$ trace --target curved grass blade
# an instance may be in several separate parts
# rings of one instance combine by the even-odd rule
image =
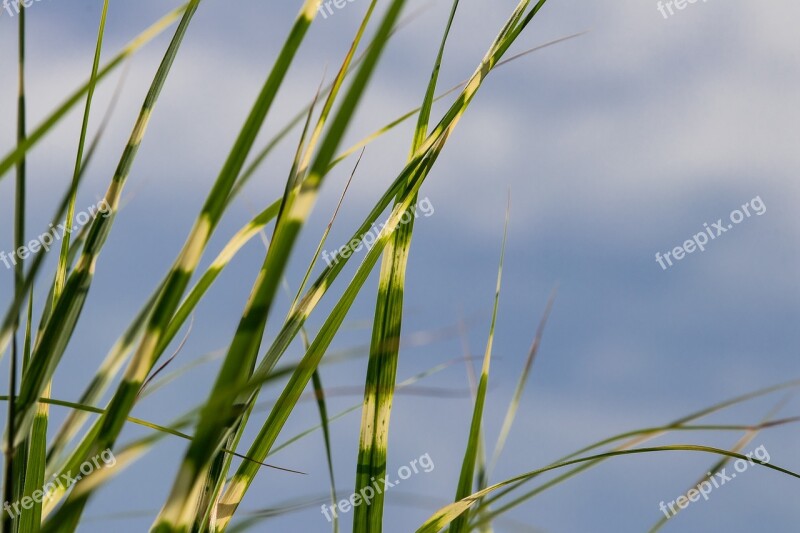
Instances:
[[[614,450],[621,450],[628,449],[673,431],[712,430],[737,430],[750,431],[771,427],[773,423],[756,426],[685,426],[690,422],[704,417],[732,406],[779,391],[792,388],[800,387],[800,380],[794,380],[755,391],[731,399],[693,413],[664,426],[642,429],[626,432],[604,439],[561,458],[557,462],[565,461],[621,440],[627,441],[618,446]],[[489,519],[497,516],[585,470],[599,464],[599,460],[581,465],[526,493],[486,515]],[[498,492],[482,503],[488,506],[526,483],[532,478],[527,478]],[[794,423],[794,419],[787,419],[775,424]]]
[[[749,430],[734,444],[730,451],[740,453],[759,433],[762,427]],[[770,427],[765,425],[770,423],[773,416],[783,408],[787,402],[787,397],[768,413],[762,422],[761,426]],[[707,471],[712,473],[718,472],[730,462],[731,457],[722,457]],[[656,533],[666,524],[670,517],[665,516],[658,521],[649,531],[649,533]],[[699,485],[708,478],[702,475],[699,479],[689,490]],[[680,506],[675,514],[681,511]]]
[[[501,488],[516,482],[569,466],[618,456],[670,452],[696,452],[714,454],[738,459],[749,460],[746,456],[734,452],[706,446],[682,444],[675,445],[625,450],[617,450],[571,460],[555,464],[514,477],[486,488],[470,495],[441,509],[431,517],[418,529],[416,533],[436,533],[465,513],[478,501],[485,496]],[[764,462],[756,462],[757,465],[800,479],[800,474],[776,465]]]

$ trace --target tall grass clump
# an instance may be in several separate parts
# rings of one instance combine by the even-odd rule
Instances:
[[[338,500],[328,425],[344,413],[329,414],[319,366],[331,360],[330,348],[356,298],[367,289],[366,281],[380,262],[363,402],[349,411],[361,410],[356,471],[346,478],[358,494],[386,474],[393,401],[397,390],[409,383],[397,383],[406,283],[414,225],[400,221],[417,204],[419,192],[486,79],[499,67],[523,54],[508,57],[509,49],[543,12],[547,0],[520,0],[463,84],[443,92],[438,78],[451,30],[458,23],[459,0],[453,0],[436,48],[430,51],[430,77],[418,107],[349,147],[343,144],[392,36],[404,23],[405,0],[364,1],[362,19],[331,81],[305,90],[314,98],[262,148],[256,144],[304,44],[305,37],[318,14],[319,0],[303,0],[291,26],[280,30],[286,36],[235,139],[219,139],[231,148],[165,277],[153,283],[151,295],[108,352],[101,366],[87,374],[84,391],[76,401],[52,398],[52,385],[84,312],[97,270],[106,268],[102,256],[121,206],[120,200],[158,104],[202,0],[190,0],[153,24],[103,63],[106,20],[113,3],[97,0],[98,30],[94,55],[87,62],[88,79],[33,128],[26,123],[25,76],[26,8],[20,5],[16,142],[0,159],[0,180],[15,174],[13,245],[22,246],[33,232],[26,228],[26,161],[72,110],[83,109],[74,165],[51,223],[73,219],[79,189],[110,114],[93,137],[88,133],[95,91],[119,66],[162,32],[173,31],[103,197],[109,212],[60,242],[55,270],[46,271],[42,252],[15,264],[13,290],[4,300],[0,352],[9,362],[6,430],[3,437],[5,502],[36,501],[2,517],[2,532],[13,533],[74,531],[82,526],[86,505],[112,479],[167,438],[185,441],[185,452],[170,474],[167,499],[153,519],[152,532],[214,532],[256,525],[259,519],[238,520],[237,512],[255,479],[273,453],[303,437],[304,433],[278,444],[288,420],[309,388],[316,401],[326,448],[331,502]],[[698,445],[641,446],[656,436],[697,430],[754,433],[795,419],[771,419],[760,425],[718,426],[696,424],[698,419],[738,403],[800,385],[791,382],[736,398],[670,423],[611,437],[507,480],[492,481],[492,471],[511,431],[554,298],[550,301],[534,339],[494,448],[487,461],[483,415],[487,400],[506,239],[504,235],[488,342],[473,392],[474,407],[464,441],[452,447],[463,463],[449,503],[419,526],[418,532],[491,530],[493,521],[505,512],[604,460],[623,455],[680,451],[713,454],[725,460],[744,457],[738,451]],[[411,118],[416,120],[407,160],[351,237],[356,243],[379,219],[387,221],[350,280],[338,279],[352,258],[343,256],[314,275],[330,226],[323,234],[285,316],[275,316],[286,270],[331,171],[387,132]],[[156,388],[170,385],[171,377],[162,373],[172,360],[169,351],[198,308],[208,304],[207,292],[246,243],[259,234],[269,235],[258,273],[250,280],[233,336],[226,340],[218,372],[199,406],[165,426],[131,416],[138,402]],[[267,205],[227,241],[205,269],[200,267],[234,199],[278,144],[296,134],[296,144],[283,194]],[[378,533],[384,529],[385,492],[353,510],[353,531]],[[70,484],[53,485],[43,500],[40,489],[63,472],[79,472],[82,465],[113,451],[116,468],[99,470]],[[260,391],[269,383],[282,389],[265,417],[256,408]],[[145,437],[122,443],[122,430],[131,424],[149,429]],[[300,362],[288,363],[283,359],[296,340],[304,346]],[[60,427],[51,426],[51,405],[70,410]],[[315,310],[322,326],[313,334],[304,327]],[[34,309],[35,294],[47,294],[45,306]],[[334,284],[344,289],[338,299],[327,296]],[[447,104],[440,117],[433,113],[435,101]],[[317,311],[322,299],[331,302],[327,314]],[[782,467],[764,464],[767,468],[800,478]],[[341,523],[335,516],[330,527],[337,532]],[[541,480],[550,471],[558,477]],[[269,323],[278,331],[267,335]]]

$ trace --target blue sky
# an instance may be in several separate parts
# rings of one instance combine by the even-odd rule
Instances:
[[[777,0],[766,6],[740,0],[698,2],[664,20],[654,0],[626,0],[606,5],[585,0],[550,0],[511,52],[585,30],[589,33],[512,63],[492,75],[456,131],[423,189],[436,211],[416,225],[406,290],[406,332],[439,331],[466,319],[471,354],[482,355],[487,335],[507,194],[511,190],[512,212],[486,423],[493,442],[550,290],[558,283],[558,297],[532,377],[495,480],[535,468],[611,434],[666,422],[721,400],[797,376],[800,247],[797,221],[800,105],[796,2]],[[101,258],[87,307],[54,386],[54,397],[75,400],[106,352],[173,262],[301,2],[205,0],[200,7],[157,108],[125,191],[125,203]],[[644,531],[660,518],[659,501],[674,499],[710,467],[713,457],[674,453],[612,460],[516,509],[496,531]],[[387,531],[411,532],[454,494],[471,412],[463,366],[455,366],[424,383],[460,393],[445,399],[399,394],[392,420],[390,471],[428,452],[437,468],[413,477],[388,496]],[[31,125],[38,122],[88,76],[100,2],[41,0],[30,9],[28,79]],[[439,0],[392,40],[348,135],[353,142],[420,103],[449,5]],[[795,480],[764,470],[752,470],[670,521],[665,530],[793,531],[796,526]],[[169,439],[93,499],[83,531],[143,532],[152,521],[171,484],[186,443]],[[368,3],[357,0],[314,24],[263,133],[264,141],[310,100],[327,66],[328,77],[335,70]],[[177,362],[183,365],[229,343],[264,251],[255,239],[227,270],[195,317],[195,328]],[[169,37],[165,34],[134,57],[115,116],[80,193],[78,208],[93,205],[105,189]],[[408,124],[368,148],[328,242],[343,243],[403,165],[412,137]],[[30,155],[30,228],[44,228],[69,180],[81,117],[76,111]],[[321,437],[315,434],[275,456],[274,462],[309,472],[303,478],[264,470],[244,502],[247,511],[271,507],[303,495],[325,496],[327,481]],[[463,0],[442,68],[441,87],[449,87],[470,75],[515,2]],[[211,258],[243,223],[282,192],[298,131],[268,161],[222,223],[208,251]],[[213,363],[197,369],[136,407],[136,416],[164,424],[204,398],[217,370]],[[104,56],[108,57],[178,1],[141,0],[133,3],[112,2]],[[768,208],[663,272],[654,253],[665,253],[758,195]],[[14,20],[3,14],[0,22],[0,136],[3,153],[13,147],[16,37]],[[290,266],[288,281],[295,288],[355,161],[350,161],[331,175]],[[439,341],[403,349],[398,376],[405,378],[462,354],[462,340],[450,334]],[[333,424],[336,472],[344,497],[351,493],[359,422],[357,413]],[[358,403],[366,364],[363,358],[324,369],[325,384],[353,393],[331,398],[332,413]],[[334,350],[367,344],[377,282],[374,276],[354,307]],[[800,433],[792,426],[759,434],[748,449],[764,444],[775,463],[797,471]],[[327,531],[329,526],[317,507],[261,524],[257,530]],[[782,398],[780,394],[716,416],[717,423],[756,423]],[[11,250],[13,179],[0,181],[0,250]],[[659,439],[658,444],[696,442],[729,448],[741,435],[677,435]],[[292,417],[282,435],[287,437],[316,423],[315,405],[307,401]],[[309,322],[313,331],[343,289],[344,277]],[[117,76],[98,88],[96,118],[109,102]],[[8,300],[12,274],[1,267],[3,303]],[[781,413],[795,415],[800,403],[791,398]],[[129,511],[142,513],[112,520],[110,515]],[[407,13],[426,3],[409,0]],[[123,441],[143,433],[131,427]]]

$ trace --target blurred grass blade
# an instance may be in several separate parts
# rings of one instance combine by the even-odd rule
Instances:
[[[521,375],[504,419],[502,427],[495,446],[493,454],[487,468],[487,472],[483,482],[479,483],[479,488],[485,488],[489,476],[493,470],[501,454],[518,410],[531,370],[540,346],[545,327],[555,301],[556,293],[555,288],[549,299],[538,327]]]
[[[73,193],[70,199],[65,224],[71,224],[75,214],[75,206],[77,194],[77,188],[82,166],[86,139],[88,130],[92,103],[97,81],[98,72],[107,16],[109,1],[104,0],[101,15],[93,63],[90,76],[77,153],[72,181],[72,189]],[[65,231],[61,241],[61,246],[55,282],[53,300],[57,301],[62,291],[66,280],[67,262],[70,246],[70,233]]]
[[[331,504],[334,506],[337,500],[335,478],[332,454],[332,450],[327,408],[324,389],[318,369],[312,375],[312,380],[315,396],[320,417],[327,463],[330,483],[331,497]],[[339,525],[338,516],[334,516],[332,521],[334,533],[339,533]]]

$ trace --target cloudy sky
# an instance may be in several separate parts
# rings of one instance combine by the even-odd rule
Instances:
[[[605,4],[583,0],[550,0],[516,44],[511,53],[579,32],[587,33],[504,66],[488,79],[422,190],[436,211],[416,224],[406,289],[406,332],[431,332],[436,339],[404,347],[398,372],[401,380],[463,354],[463,341],[452,330],[463,319],[472,355],[482,355],[486,343],[507,195],[512,194],[511,222],[486,420],[489,443],[495,438],[548,295],[557,284],[558,295],[536,366],[494,481],[536,468],[611,434],[664,423],[727,398],[798,377],[800,234],[797,213],[800,197],[800,104],[796,1],[701,0],[664,18],[655,0],[626,0]],[[101,258],[88,304],[54,386],[54,397],[75,400],[108,350],[173,262],[301,4],[300,0],[203,0],[176,61],[125,190],[125,203]],[[674,500],[715,462],[712,456],[674,453],[613,459],[511,511],[496,531],[644,532],[660,518],[659,502]],[[410,532],[454,495],[471,413],[465,368],[458,364],[423,383],[447,395],[399,394],[392,420],[390,472],[428,452],[435,464],[433,472],[414,476],[387,497],[387,532]],[[40,0],[29,9],[28,95],[30,123],[35,125],[88,76],[101,3],[97,0]],[[349,132],[352,143],[420,103],[450,5],[447,1],[408,0],[407,13],[429,6],[392,39]],[[752,469],[671,520],[665,530],[793,531],[797,524],[796,480],[762,469]],[[170,487],[186,443],[169,439],[93,499],[83,531],[141,532],[150,525]],[[335,71],[369,2],[355,0],[325,19],[316,20],[262,133],[264,143],[312,98],[321,79]],[[176,364],[187,364],[229,343],[264,251],[254,239],[219,280],[195,316],[194,329]],[[168,31],[129,62],[120,100],[81,190],[78,209],[94,204],[104,192],[169,38]],[[406,124],[368,147],[329,240],[343,243],[402,167],[412,138]],[[30,233],[46,226],[71,175],[81,116],[76,110],[29,156]],[[270,459],[310,473],[304,477],[264,470],[244,502],[246,512],[275,507],[305,496],[326,496],[327,474],[321,437],[316,433]],[[442,67],[441,87],[448,88],[470,75],[516,2],[463,0]],[[218,229],[205,265],[238,228],[282,193],[298,131],[264,165]],[[134,415],[164,424],[204,399],[217,371],[213,363],[201,366],[142,402]],[[16,18],[0,13],[0,146],[4,154],[14,146],[16,75]],[[108,58],[179,1],[111,2],[104,57]],[[289,269],[288,283],[295,288],[353,166],[353,159],[331,174]],[[765,207],[664,271],[655,260],[684,242],[754,199]],[[335,467],[343,498],[352,490],[359,420],[355,413],[334,423]],[[331,398],[332,413],[359,403],[367,358],[324,368],[325,385],[345,391]],[[332,350],[363,346],[369,340],[377,280],[372,276]],[[774,464],[800,470],[798,428],[784,427],[759,434],[749,447],[766,446]],[[330,526],[316,507],[259,524],[257,531],[327,531]],[[784,397],[775,395],[718,415],[715,423],[756,423]],[[12,249],[13,178],[0,181],[0,250]],[[657,444],[692,443],[731,447],[740,433],[663,436]],[[281,436],[286,438],[316,423],[315,405],[307,401],[293,415]],[[92,132],[120,80],[121,69],[98,88]],[[309,322],[316,329],[344,287],[345,276]],[[0,266],[2,303],[8,301],[13,275]],[[796,415],[800,402],[790,397],[780,415]],[[135,427],[125,433],[126,440],[144,433]],[[268,326],[268,340],[280,325],[275,321]],[[265,390],[265,401],[280,391]]]

